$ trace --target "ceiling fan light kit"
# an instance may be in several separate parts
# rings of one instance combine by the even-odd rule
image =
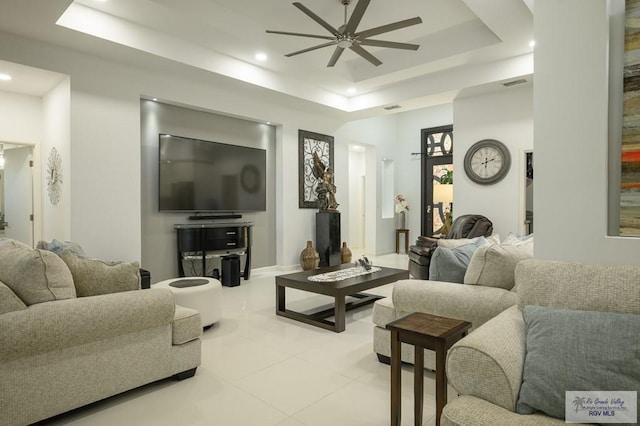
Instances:
[[[381,65],[381,61],[361,46],[369,46],[411,50],[417,50],[420,46],[416,44],[393,42],[389,41],[369,39],[369,37],[397,30],[403,28],[422,23],[421,17],[416,17],[357,32],[357,28],[371,0],[359,0],[354,9],[349,19],[347,19],[348,13],[347,9],[352,0],[338,0],[345,8],[345,23],[336,29],[301,3],[296,2],[292,4],[325,29],[332,35],[328,36],[302,33],[268,30],[266,33],[321,39],[330,41],[284,55],[289,57],[331,46],[337,46],[326,67],[333,67],[345,49],[349,49],[376,66]]]

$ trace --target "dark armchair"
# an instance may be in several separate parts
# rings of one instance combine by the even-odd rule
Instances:
[[[437,241],[441,238],[448,239],[471,238],[482,236],[491,236],[493,229],[492,222],[484,216],[480,215],[463,215],[456,218],[453,222],[450,229],[444,236],[439,238],[419,236],[415,245],[411,246],[409,252],[409,272],[414,278],[421,279],[428,279],[431,256],[437,245]]]

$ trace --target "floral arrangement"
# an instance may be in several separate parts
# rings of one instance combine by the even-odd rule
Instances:
[[[409,210],[409,206],[407,200],[406,202],[406,198],[401,194],[397,194],[395,198],[396,203],[395,206],[395,212],[398,213],[404,212]]]

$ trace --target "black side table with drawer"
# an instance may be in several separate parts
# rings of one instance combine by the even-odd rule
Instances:
[[[185,274],[182,261],[185,253],[198,253],[202,258],[202,268],[203,274],[206,274],[207,268],[207,252],[218,252],[223,253],[228,250],[244,249],[246,257],[244,270],[242,275],[245,280],[249,280],[251,263],[251,233],[252,223],[248,222],[239,222],[236,223],[181,224],[173,225],[177,232],[177,255],[179,276],[184,278]]]

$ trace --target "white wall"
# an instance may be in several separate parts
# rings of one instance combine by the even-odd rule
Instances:
[[[421,129],[450,125],[454,122],[454,113],[452,103],[438,106],[397,114],[398,145],[397,149],[403,156],[397,178],[398,182],[397,192],[405,195],[411,209],[407,214],[407,227],[410,231],[409,241],[412,245],[421,232],[420,211],[422,191],[421,176],[421,167],[422,155],[411,156],[411,153],[421,153]],[[456,147],[455,132],[454,127],[454,152]]]
[[[535,257],[611,264],[640,264],[640,238],[607,237],[607,200],[608,76],[609,13],[607,0],[582,1],[578,0],[536,0],[534,14],[534,33],[536,41],[535,62],[534,112],[535,116],[535,163],[534,209],[536,242]]]
[[[0,91],[0,141],[7,142],[33,145],[41,143],[42,135],[42,99],[38,97]]]
[[[451,124],[453,120],[452,104],[447,104],[428,108],[350,122],[341,127],[336,133],[336,139],[345,144],[354,143],[368,145],[377,149],[367,148],[367,156],[375,151],[375,159],[367,161],[367,179],[371,181],[372,167],[377,169],[375,173],[376,193],[375,220],[366,223],[366,238],[374,238],[376,243],[367,249],[375,250],[374,254],[395,253],[395,240],[396,218],[383,219],[381,208],[381,171],[383,158],[393,160],[395,172],[395,193],[402,193],[407,198],[410,208],[407,218],[407,226],[410,231],[410,242],[420,234],[420,218],[421,184],[420,156],[411,157],[411,152],[420,152],[420,129]],[[367,193],[367,199],[372,198]]]
[[[158,211],[159,142],[158,135],[162,133],[261,149],[266,150],[267,173],[265,185],[267,189],[266,212],[242,212],[242,222],[252,222],[252,267],[256,268],[274,265],[276,260],[275,243],[275,213],[277,209],[275,203],[275,128],[266,124],[254,122],[147,100],[140,100],[142,151],[141,185],[142,227],[142,265],[153,272],[152,281],[157,282],[177,276],[178,272],[176,257],[177,236],[173,225],[189,223],[188,216],[194,213],[171,213]]]
[[[148,68],[138,68],[102,60],[93,56],[4,33],[0,50],[0,59],[70,75],[71,88],[70,137],[71,190],[70,237],[82,245],[91,256],[112,259],[141,260],[141,163],[140,96],[153,96],[179,104],[246,118],[273,122],[279,125],[276,153],[276,245],[278,265],[295,265],[306,241],[315,239],[315,210],[298,209],[298,167],[297,160],[298,128],[333,135],[342,122],[343,115],[336,111],[226,78],[212,75],[168,61],[147,57]],[[347,146],[336,146],[336,170],[347,170]],[[347,188],[347,172],[336,175],[337,188]]]
[[[42,166],[41,171],[46,171],[48,156],[52,148],[56,148],[62,160],[62,180],[60,201],[55,206],[49,201],[48,194],[46,190],[47,186],[46,173],[42,173],[36,181],[42,184],[34,186],[34,191],[40,191],[40,196],[34,196],[35,200],[40,200],[41,215],[35,215],[41,222],[42,235],[41,239],[49,241],[53,239],[64,240],[71,240],[71,172],[72,168],[70,146],[70,78],[66,78],[42,98],[43,120],[43,132],[41,148],[39,154]]]
[[[533,90],[530,86],[506,88],[498,92],[454,100],[454,218],[464,214],[483,214],[493,222],[494,232],[504,238],[511,232],[517,233],[521,231],[524,218],[523,206],[521,200],[525,196],[522,177],[525,172],[523,152],[533,149]],[[476,142],[483,139],[495,139],[505,144],[509,148],[511,159],[511,168],[504,179],[494,185],[480,185],[471,181],[464,172],[464,157],[468,149]],[[534,182],[537,187],[539,174],[534,172]],[[534,151],[535,166],[539,166],[536,152]]]

